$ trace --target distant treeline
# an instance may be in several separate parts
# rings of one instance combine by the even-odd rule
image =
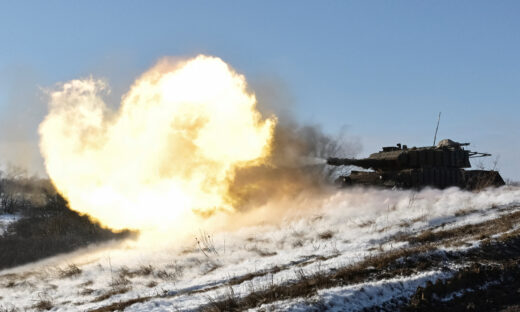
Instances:
[[[115,232],[103,227],[88,216],[79,214],[69,208],[67,201],[53,188],[49,180],[35,178],[2,176],[0,180],[0,214],[8,213],[18,215],[21,219],[8,225],[4,232],[0,237],[0,270],[28,263],[58,254],[72,251],[90,244],[116,239],[124,239],[135,233],[128,230]]]

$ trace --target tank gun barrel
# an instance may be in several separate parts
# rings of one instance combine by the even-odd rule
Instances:
[[[387,166],[387,161],[380,159],[375,159],[365,158],[361,159],[343,158],[338,158],[332,157],[327,159],[327,164],[335,166],[349,166],[351,165],[361,167],[367,169],[376,169],[383,168]]]
[[[469,155],[470,158],[487,157],[492,155],[488,153],[485,153],[469,151],[468,155]]]
[[[330,165],[337,166],[350,165],[350,161],[353,159],[345,158],[339,158],[331,157],[327,159],[327,164]]]

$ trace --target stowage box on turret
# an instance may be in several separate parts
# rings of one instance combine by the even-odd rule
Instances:
[[[439,188],[455,186],[465,189],[479,189],[491,186],[500,186],[505,184],[499,172],[491,170],[463,170],[472,167],[468,158],[490,156],[490,154],[469,151],[463,148],[470,143],[460,143],[447,139],[441,141],[435,146],[409,148],[405,145],[398,144],[391,147],[383,147],[382,151],[372,154],[366,159],[330,158],[326,161],[329,165],[342,166],[351,165],[374,170],[372,171],[351,171],[350,175],[340,177],[337,181],[341,186],[356,185],[374,185],[387,187],[418,188],[429,186]]]

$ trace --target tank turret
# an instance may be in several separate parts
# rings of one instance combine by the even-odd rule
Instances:
[[[391,187],[416,188],[427,186],[442,188],[456,186],[467,189],[475,189],[490,186],[499,186],[505,184],[499,173],[495,171],[477,170],[463,170],[471,167],[470,158],[490,156],[490,154],[470,151],[463,148],[470,143],[460,143],[446,139],[439,142],[436,146],[418,147],[409,148],[405,145],[398,144],[395,146],[383,147],[381,152],[372,154],[368,157],[360,159],[340,158],[327,158],[327,164],[337,166],[356,166],[373,171],[352,171],[349,176],[343,176],[339,178],[339,183],[344,186],[353,184],[372,185],[378,185]]]

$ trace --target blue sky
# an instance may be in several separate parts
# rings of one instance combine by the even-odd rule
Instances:
[[[280,105],[289,107],[297,121],[318,124],[331,134],[347,125],[347,133],[360,140],[363,146],[362,156],[375,151],[381,146],[401,143],[418,146],[431,144],[438,112],[443,111],[438,137],[471,142],[474,149],[499,155],[498,167],[506,178],[520,179],[520,1],[179,1],[5,1],[0,3],[0,123],[0,149],[7,142],[20,141],[37,143],[36,127],[46,110],[38,87],[50,87],[58,82],[91,75],[107,78],[112,86],[114,102],[135,78],[163,56],[191,56],[201,53],[219,56],[248,78],[253,89],[258,88],[259,94],[274,92]]]

